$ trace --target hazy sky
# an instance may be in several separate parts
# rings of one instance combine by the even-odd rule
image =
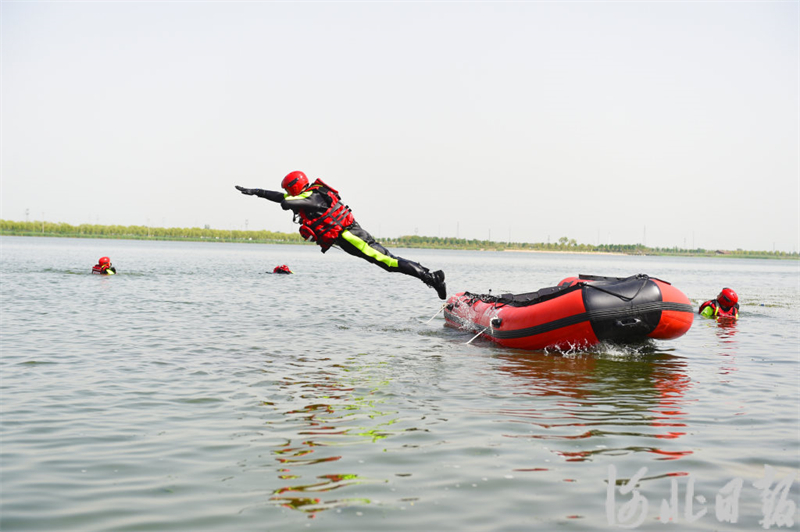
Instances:
[[[800,2],[777,2],[64,2],[2,1],[2,219],[133,225],[293,230],[290,215],[271,202],[238,194],[234,184],[277,190],[285,173],[299,169],[338,188],[362,225],[376,236],[423,235],[537,242],[556,241],[563,236],[582,242],[735,249],[799,251],[800,203]]]

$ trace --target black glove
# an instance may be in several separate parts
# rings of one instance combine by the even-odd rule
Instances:
[[[255,193],[255,189],[250,189],[242,187],[238,185],[234,187],[242,193],[242,194],[249,195],[254,195]]]

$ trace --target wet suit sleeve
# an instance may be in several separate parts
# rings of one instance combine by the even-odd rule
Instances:
[[[282,196],[281,207],[285,210],[291,210],[295,213],[302,210],[312,217],[323,213],[330,206],[325,196],[316,190],[304,192],[296,196]]]
[[[281,203],[284,199],[284,195],[282,192],[260,189],[253,189],[253,193],[257,196],[277,203]]]
[[[713,317],[715,311],[713,299],[709,301],[707,301],[700,306],[698,313],[706,317]]]

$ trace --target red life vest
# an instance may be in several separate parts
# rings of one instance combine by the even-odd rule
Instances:
[[[713,317],[718,318],[734,318],[738,319],[738,313],[739,307],[738,303],[725,310],[719,302],[716,299],[714,300],[707,301],[701,305],[699,312],[702,313],[706,307],[710,307],[714,310]]]
[[[109,265],[103,264],[104,265],[99,264],[92,266],[92,273],[95,274],[108,275]]]
[[[92,274],[108,275],[112,275],[116,274],[116,269],[110,263],[98,263],[92,267]]]
[[[729,317],[738,318],[738,309],[739,307],[737,303],[726,310],[716,301],[716,317]]]
[[[317,178],[307,190],[317,190],[323,194],[327,194],[330,200],[330,207],[320,215],[314,218],[310,218],[300,209],[299,214],[301,221],[300,233],[305,239],[315,241],[322,249],[323,253],[327,251],[344,230],[354,222],[354,218],[349,207],[342,203],[337,190],[333,189]]]

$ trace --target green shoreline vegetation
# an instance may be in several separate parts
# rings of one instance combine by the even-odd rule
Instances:
[[[208,228],[169,228],[142,226],[99,225],[83,224],[75,226],[69,224],[38,221],[13,221],[0,219],[0,235],[11,236],[31,236],[114,239],[252,243],[314,245],[305,241],[296,233],[286,233],[261,230],[220,230]],[[579,244],[573,239],[562,237],[555,243],[519,243],[484,240],[434,237],[415,235],[377,239],[388,247],[497,251],[582,253],[609,253],[633,255],[655,255],[752,258],[783,259],[800,259],[799,252],[730,250],[717,250],[647,247],[641,244],[605,244],[601,245]]]

